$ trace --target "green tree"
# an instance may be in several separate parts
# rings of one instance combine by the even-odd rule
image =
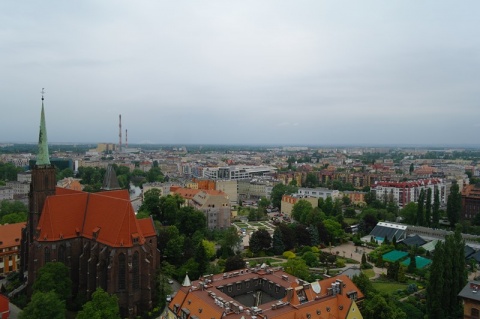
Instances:
[[[319,184],[319,180],[317,174],[310,172],[308,172],[306,178],[305,183],[305,187],[314,188],[318,186]]]
[[[305,260],[304,260],[300,258],[289,258],[287,262],[282,265],[287,273],[299,278],[303,280],[310,281],[310,277],[311,277],[308,265],[306,264]]]
[[[39,291],[34,293],[31,300],[28,304],[20,314],[19,319],[43,319],[47,318],[52,319],[65,319],[66,311],[65,301],[60,299],[57,293],[53,291],[43,292]]]
[[[272,246],[274,254],[279,255],[280,255],[285,251],[285,247],[283,242],[282,233],[279,227],[276,227],[273,234],[272,242]]]
[[[221,239],[220,237],[219,242],[221,247],[220,250],[222,253],[222,258],[226,258],[229,256],[233,255],[236,250],[238,250],[240,244],[242,240],[237,231],[235,227],[231,227],[222,232]]]
[[[332,215],[333,211],[333,201],[331,197],[329,195],[325,200],[322,209],[324,213],[328,216]]]
[[[409,169],[409,173],[411,176],[414,170],[414,165],[415,164],[411,163]]]
[[[101,288],[97,288],[95,292],[92,295],[92,300],[91,300],[84,304],[82,309],[77,315],[76,319],[100,319],[121,318],[119,308],[118,299],[116,295],[111,295],[106,292]]]
[[[387,319],[407,319],[406,314],[392,303],[387,301],[383,296],[379,294],[375,294],[372,298],[368,298],[364,301],[363,306],[362,314],[364,318]]]
[[[205,232],[207,227],[207,223],[206,218],[204,213],[193,208],[194,207],[187,206],[186,207],[182,207],[178,210],[176,218],[176,222],[175,224],[179,230],[181,234],[185,235],[186,237],[190,237],[197,231]]]
[[[196,246],[195,255],[195,261],[197,262],[198,266],[198,272],[200,276],[204,275],[206,272],[209,262],[209,260],[204,246],[202,242],[201,242]]]
[[[225,264],[225,268],[224,270],[225,272],[232,271],[245,268],[246,264],[244,259],[243,258],[240,254],[237,254],[237,255],[229,257],[226,261]]]
[[[447,216],[449,220],[451,227],[453,228],[455,224],[459,221],[461,208],[461,195],[459,191],[459,185],[455,182],[453,182],[451,187],[450,189],[450,193],[448,197],[447,206]]]
[[[417,219],[418,208],[417,207],[417,203],[413,202],[410,202],[401,209],[399,214],[403,219],[403,223],[411,225],[416,225]]]
[[[270,235],[267,230],[263,229],[258,229],[260,230],[255,231],[250,238],[249,244],[250,250],[254,253],[259,253],[259,252],[268,250],[271,247],[272,239]]]
[[[440,200],[439,189],[437,188],[435,188],[434,193],[434,201],[432,211],[432,227],[437,228],[438,228],[439,224],[440,214]]]
[[[353,276],[352,280],[354,283],[367,298],[370,298],[374,293],[375,295],[376,291],[372,283],[368,277],[362,272],[361,272],[357,275]],[[365,254],[363,254],[362,258],[362,260],[364,255],[365,257]]]
[[[312,212],[313,208],[311,203],[306,200],[302,199],[299,199],[293,206],[292,211],[292,217],[297,221],[301,223],[304,223],[306,218],[308,214]]]
[[[161,192],[159,189],[153,188],[145,192],[143,202],[139,209],[140,212],[147,212],[155,218],[159,220],[160,220],[160,198]]]
[[[23,212],[18,212],[20,213],[15,213],[7,214],[0,218],[0,224],[12,224],[16,223],[25,222],[27,221],[27,214]]]
[[[417,225],[422,226],[426,225],[425,224],[425,214],[424,210],[425,198],[425,193],[423,189],[421,189],[418,199],[417,210]]]
[[[279,209],[281,208],[281,200],[283,196],[283,195],[287,194],[287,195],[291,194],[296,193],[298,189],[296,186],[290,185],[285,185],[280,183],[275,185],[272,189],[271,196],[270,195],[271,201],[273,206]]]
[[[70,298],[72,289],[72,281],[71,281],[68,267],[64,264],[60,262],[49,262],[39,269],[38,276],[35,281],[33,285],[33,292],[45,292],[54,291],[58,296],[62,300],[67,300]]]
[[[303,254],[301,258],[302,258],[309,267],[318,267],[319,263],[319,260],[317,256],[312,252],[307,252]]]
[[[426,195],[425,208],[425,225],[428,227],[430,227],[431,223],[432,209],[432,189],[428,187]]]

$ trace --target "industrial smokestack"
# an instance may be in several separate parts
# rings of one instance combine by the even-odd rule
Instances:
[[[128,131],[126,128],[125,133],[125,137],[126,141],[125,142],[127,150],[128,148]]]
[[[121,113],[119,116],[119,150],[121,153],[122,149],[122,134],[121,119]]]

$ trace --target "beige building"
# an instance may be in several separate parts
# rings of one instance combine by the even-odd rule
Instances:
[[[228,197],[225,193],[218,191],[200,190],[193,198],[189,203],[196,209],[204,212],[207,220],[207,227],[210,229],[220,228],[221,229],[227,228],[231,226],[231,209],[230,202]]]
[[[216,181],[215,182],[215,189],[218,191],[224,192],[228,196],[231,205],[236,205],[238,202],[238,181],[236,180],[218,180]]]
[[[288,195],[284,195],[282,198],[281,205],[281,213],[287,215],[291,217],[293,206],[300,200],[305,200],[311,203],[313,207],[317,207],[318,205],[318,198],[312,197],[296,197]]]

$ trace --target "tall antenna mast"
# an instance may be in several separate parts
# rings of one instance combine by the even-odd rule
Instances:
[[[127,150],[128,148],[128,131],[126,128],[125,133],[125,138],[126,140],[125,141]]]
[[[119,116],[119,150],[121,153],[122,149],[122,134],[121,119],[121,113]]]

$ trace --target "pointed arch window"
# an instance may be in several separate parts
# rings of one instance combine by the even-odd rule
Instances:
[[[51,256],[50,249],[49,247],[45,247],[44,250],[44,262],[47,263],[51,261]]]
[[[66,261],[66,249],[64,245],[60,245],[58,249],[58,261],[64,263],[65,265]]]
[[[138,251],[136,251],[133,256],[132,264],[133,276],[133,289],[138,289],[139,287],[139,279],[140,275],[139,272],[139,255]]]
[[[126,289],[126,259],[125,254],[121,253],[118,257],[118,287],[121,291],[122,290]]]
[[[471,318],[479,318],[480,314],[479,315],[479,310],[476,308],[472,308],[471,311]]]

